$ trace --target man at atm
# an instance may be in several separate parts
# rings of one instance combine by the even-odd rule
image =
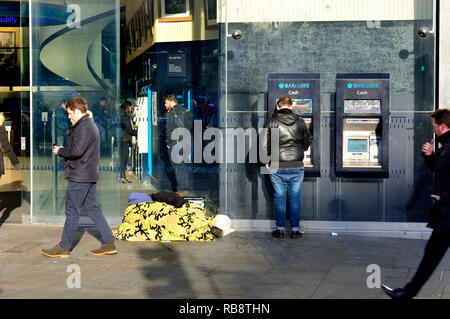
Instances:
[[[286,194],[288,198],[290,218],[291,233],[290,234],[291,238],[298,238],[302,236],[300,232],[301,192],[301,186],[304,175],[304,152],[310,147],[310,134],[304,120],[292,111],[293,102],[291,98],[287,96],[281,96],[277,104],[277,111],[265,124],[266,132],[263,145],[267,158],[271,158],[272,152],[279,152],[279,163],[265,163],[270,172],[270,177],[274,190],[274,200],[276,223],[276,229],[272,232],[272,236],[282,239],[285,235],[286,209]],[[279,149],[274,149],[271,144],[271,135],[273,129],[278,130],[279,142]]]

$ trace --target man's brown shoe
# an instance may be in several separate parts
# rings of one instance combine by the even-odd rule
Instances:
[[[99,249],[93,250],[90,252],[92,255],[107,255],[116,254],[117,252],[116,246],[115,246],[114,242],[110,242],[112,243],[109,243],[102,245]]]
[[[69,249],[63,248],[58,245],[51,249],[42,249],[41,252],[44,255],[51,258],[68,258],[70,254],[69,251]]]

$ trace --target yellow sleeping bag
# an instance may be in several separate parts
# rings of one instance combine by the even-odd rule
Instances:
[[[114,238],[132,241],[210,241],[216,239],[211,232],[211,228],[216,222],[214,217],[207,217],[205,209],[192,203],[187,203],[177,209],[173,206],[162,202],[151,201],[128,206],[126,210],[121,225],[113,231]]]

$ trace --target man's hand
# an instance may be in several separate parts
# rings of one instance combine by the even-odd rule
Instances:
[[[268,170],[270,170],[270,166],[267,162],[265,165]]]
[[[56,155],[58,155],[59,148],[60,149],[64,147],[60,146],[54,145],[53,148],[53,153]]]
[[[432,194],[431,193],[431,197],[436,200],[439,201],[440,200],[440,196]]]
[[[170,149],[170,147],[171,146],[167,145],[167,148]]]
[[[423,144],[422,148],[422,152],[427,156],[431,156],[433,154],[434,140],[433,138],[431,141],[424,144]]]

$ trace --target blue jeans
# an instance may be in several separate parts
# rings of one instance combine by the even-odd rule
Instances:
[[[299,231],[301,204],[301,186],[304,176],[304,167],[284,168],[280,168],[275,172],[271,172],[270,177],[274,190],[274,200],[276,223],[277,229],[284,230],[286,222],[286,194],[288,199],[291,230],[294,231]]]
[[[72,243],[77,230],[82,208],[85,208],[88,215],[95,223],[101,235],[101,240],[102,244],[114,242],[114,238],[101,209],[97,201],[97,183],[80,183],[68,181],[66,197],[66,218],[61,241],[58,245],[63,248],[71,249]]]

